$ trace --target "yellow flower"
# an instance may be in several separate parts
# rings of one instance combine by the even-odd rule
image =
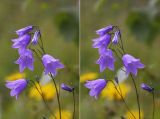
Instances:
[[[129,112],[127,112],[125,116],[126,116],[126,119],[136,119],[134,118],[139,119],[139,111],[137,110],[131,110],[132,114]],[[141,110],[141,119],[145,118],[144,117],[144,114]],[[135,117],[135,118],[131,115],[133,114]]]
[[[67,110],[61,110],[61,113],[62,119],[72,119],[72,112],[71,112]],[[55,114],[55,116],[58,118],[56,119],[60,119],[59,113],[58,109]],[[54,119],[52,116],[50,119]]]
[[[14,73],[4,78],[7,80],[11,81],[23,78],[25,78],[26,74],[25,73],[21,73],[18,72]]]
[[[84,82],[88,80],[92,80],[97,78],[98,76],[98,74],[94,72],[90,72],[88,73],[82,74],[80,77],[80,82]]]
[[[52,83],[48,83],[48,84],[41,86],[42,92],[43,90],[43,95],[46,100],[50,100],[53,99],[56,93],[55,87],[54,87]],[[35,87],[34,85],[30,90],[29,95],[30,98],[34,98],[35,99],[40,100],[43,98],[41,96]],[[37,87],[40,91],[40,88],[38,84],[36,84]]]
[[[104,88],[101,94],[103,98],[106,98],[110,100],[121,100],[121,97],[115,88],[115,86],[110,82],[108,82],[107,86]],[[124,83],[121,83],[121,85],[120,83],[118,87],[117,85],[117,90],[118,88],[119,92],[121,91],[123,97],[125,98],[130,91],[131,87],[130,89],[130,86]],[[120,90],[119,88],[120,85]]]

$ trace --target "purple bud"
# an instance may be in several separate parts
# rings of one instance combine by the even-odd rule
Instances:
[[[33,38],[31,42],[34,46],[35,45],[38,43],[39,36],[40,38],[40,31],[36,31],[34,34]]]
[[[116,45],[117,44],[118,44],[119,39],[121,36],[121,35],[120,31],[116,31],[112,41],[112,43]]]
[[[16,34],[20,36],[21,36],[33,30],[33,26],[29,26],[25,27],[16,31]]]
[[[142,89],[147,91],[150,92],[154,91],[154,88],[150,87],[150,86],[144,83],[142,83],[141,86]]]
[[[71,87],[63,83],[62,82],[61,87],[62,89],[67,91],[71,92],[75,89]]]
[[[103,28],[96,31],[96,35],[97,34],[101,36],[104,35],[109,32],[113,30],[114,26],[110,25],[108,26]]]

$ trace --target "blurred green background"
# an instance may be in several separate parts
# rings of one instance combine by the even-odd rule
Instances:
[[[78,46],[79,39],[78,32],[79,26],[78,11],[78,2],[75,0],[65,1],[67,0],[16,0],[12,1],[8,0],[0,0],[0,48],[1,46],[0,55],[0,77],[1,81],[0,92],[0,119],[42,119],[44,115],[44,117],[49,118],[50,114],[44,105],[42,101],[38,101],[29,97],[29,92],[30,86],[21,94],[18,100],[9,96],[9,90],[4,87],[4,82],[7,77],[16,72],[18,72],[19,68],[18,65],[14,64],[18,57],[17,50],[11,48],[12,43],[11,40],[17,37],[15,31],[26,26],[31,25],[35,25],[40,27],[41,33],[45,48],[48,54],[50,54],[56,58],[60,59],[61,62],[65,65],[65,69],[60,70],[56,78],[57,83],[62,82],[75,87],[76,99],[76,117],[78,117],[78,102],[79,82],[78,78],[79,66],[78,52],[79,44]],[[72,114],[73,107],[72,94],[61,90],[61,95],[60,99],[62,104],[62,109],[68,111]],[[36,59],[34,72],[32,72],[27,69],[25,70],[26,78],[34,80],[36,75],[41,76],[43,69],[39,61]],[[53,114],[58,109],[57,104],[57,100],[55,96],[54,98],[48,101],[47,102],[50,107],[53,111]]]
[[[142,62],[146,65],[146,68],[138,73],[138,77],[136,80],[137,86],[139,87],[140,83],[144,82],[154,87],[156,97],[155,102],[156,104],[155,119],[160,119],[160,85],[159,87],[160,81],[160,52],[159,54],[160,42],[160,0],[86,0],[81,0],[81,4],[80,25],[81,29],[80,42],[80,49],[81,53],[80,56],[81,68],[80,72],[81,77],[86,77],[82,80],[92,79],[92,75],[87,72],[93,72],[98,74],[97,78],[103,78],[106,73],[107,79],[113,79],[115,74],[107,70],[101,74],[99,72],[99,66],[94,62],[99,58],[97,49],[92,49],[92,39],[99,37],[95,32],[97,30],[111,24],[119,26],[121,30],[122,37],[124,44],[125,50],[130,54],[136,57],[136,58],[140,58]],[[120,119],[121,116],[125,116],[127,111],[122,101],[118,100],[110,100],[107,98],[100,98],[96,100],[89,96],[89,90],[84,87],[84,81],[80,85],[80,115],[81,119]],[[139,88],[142,112],[144,116],[144,119],[152,119],[152,95],[144,91]],[[123,82],[131,87],[130,91],[125,98],[131,110],[137,110],[137,106],[135,94],[133,86],[130,78]],[[116,62],[116,72],[122,66],[120,62]]]
[[[17,51],[11,48],[11,39],[16,38],[15,31],[28,25],[36,25],[40,27],[45,48],[47,52],[57,58],[59,58],[66,68],[59,71],[59,72],[56,78],[57,83],[62,82],[75,87],[76,95],[76,118],[78,118],[78,107],[80,106],[80,118],[83,119],[118,119],[126,114],[127,111],[121,100],[110,100],[106,98],[100,98],[96,100],[88,96],[88,90],[83,86],[84,82],[80,82],[80,105],[78,105],[79,93],[79,45],[80,47],[80,75],[86,74],[89,72],[97,72],[97,78],[103,78],[104,74],[107,74],[108,79],[113,79],[114,75],[113,73],[107,70],[103,73],[99,75],[99,67],[94,63],[98,58],[98,54],[97,50],[92,48],[92,39],[98,37],[95,33],[96,30],[111,24],[119,26],[121,30],[125,48],[127,52],[140,59],[146,65],[145,69],[140,71],[138,78],[136,81],[138,87],[141,82],[146,82],[147,84],[152,85],[155,89],[156,98],[155,101],[156,104],[155,119],[159,119],[160,115],[159,111],[160,107],[160,89],[159,85],[160,81],[160,57],[159,53],[160,41],[160,0],[102,0],[80,0],[80,22],[78,17],[79,15],[78,1],[72,0],[68,1],[64,0],[18,0],[14,1],[6,0],[0,0],[0,48],[1,46],[0,55],[0,76],[1,80],[0,93],[0,119],[41,119],[44,117],[50,118],[50,114],[41,101],[33,99],[29,97],[30,87],[21,94],[18,100],[9,96],[9,90],[4,87],[4,82],[7,77],[16,72],[18,72],[18,65],[14,64],[14,62],[18,57]],[[150,94],[140,89],[139,88],[142,111],[145,119],[151,119],[152,109],[152,98]],[[137,105],[135,99],[135,95],[130,77],[124,83],[130,86],[131,89],[125,98],[131,109],[132,110],[137,110]],[[73,107],[72,95],[61,90],[61,98],[62,108],[72,113],[72,105]],[[33,72],[25,69],[26,78],[31,79],[35,79],[36,74],[37,75],[41,76],[43,69],[39,62],[36,59],[35,66],[35,71]],[[54,114],[57,109],[56,97],[47,101]],[[116,71],[122,66],[117,61],[116,66]],[[80,45],[79,42],[79,23],[80,25]]]

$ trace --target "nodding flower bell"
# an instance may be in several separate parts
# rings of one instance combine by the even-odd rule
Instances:
[[[127,75],[128,74],[131,73],[135,76],[137,76],[137,69],[140,69],[145,67],[145,65],[140,62],[140,59],[137,59],[132,56],[128,54],[125,54],[125,56],[124,54],[122,58],[124,66],[126,70]]]
[[[100,68],[100,72],[102,72],[107,68],[113,71],[114,69],[114,65],[115,59],[113,55],[112,50],[108,49],[107,50],[106,49],[104,53],[103,51],[103,55],[102,53],[99,58],[96,62],[96,64],[99,64]]]
[[[43,54],[42,61],[45,69],[44,73],[45,71],[45,74],[52,73],[54,77],[55,75],[56,77],[57,72],[57,68],[58,69],[64,68],[64,66],[60,61],[59,59],[55,59],[55,58],[47,54],[45,54],[44,56]]]
[[[34,27],[31,25],[26,27],[25,27],[16,31],[16,34],[20,36],[24,35],[24,34],[28,33],[33,30]]]
[[[20,52],[25,49],[26,49],[29,44],[31,40],[31,35],[30,34],[26,34],[16,39],[13,39],[12,41],[13,43],[12,48],[18,49],[19,51]]]
[[[101,36],[102,36],[109,32],[113,30],[114,26],[110,25],[108,26],[107,26],[103,28],[96,31],[96,34],[100,35]]]
[[[98,48],[99,52],[99,54],[103,54],[104,50],[105,51],[109,44],[111,40],[111,35],[109,34],[105,34],[107,35],[104,35],[100,37],[93,40],[93,44],[92,47],[94,48]]]
[[[19,95],[27,86],[28,82],[26,79],[17,79],[19,80],[10,81],[6,81],[6,82],[5,86],[10,89],[11,89],[10,96],[13,96],[11,97],[15,96],[17,100]]]
[[[96,79],[98,80],[87,81],[85,85],[86,88],[90,89],[89,95],[93,97],[95,97],[95,99],[98,99],[98,97],[101,92],[105,87],[106,86],[108,81],[104,79]]]
[[[19,64],[19,68],[20,72],[23,72],[25,68],[27,68],[31,70],[32,72],[34,69],[34,64],[33,66],[34,58],[31,50],[27,49],[26,49],[21,53],[20,54],[20,58],[19,56],[18,60],[14,63]]]

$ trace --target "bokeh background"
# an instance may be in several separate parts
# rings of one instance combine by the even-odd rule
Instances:
[[[104,90],[101,94],[98,100],[96,100],[92,97],[89,96],[89,90],[84,87],[84,83],[86,80],[90,80],[98,78],[104,78],[104,75],[106,75],[108,79],[114,79],[114,73],[110,71],[106,70],[101,75],[99,72],[99,66],[94,62],[99,58],[97,49],[92,49],[92,39],[99,37],[95,32],[97,30],[111,24],[119,26],[121,30],[122,37],[124,44],[125,50],[129,53],[136,57],[141,59],[141,60],[146,66],[145,70],[140,70],[138,74],[136,81],[137,86],[139,87],[141,82],[144,82],[154,87],[156,99],[155,100],[156,109],[155,114],[155,119],[159,119],[160,117],[160,72],[160,55],[159,51],[160,45],[160,0],[86,0],[81,0],[81,4],[80,25],[81,29],[80,46],[81,56],[80,60],[81,64],[81,69],[80,76],[81,74],[80,83],[80,119],[120,119],[121,116],[128,117],[129,119],[133,119],[128,113],[122,101],[118,96],[113,86],[109,85]],[[122,81],[121,86],[122,91],[124,95],[123,95],[127,103],[134,114],[137,115],[137,106],[135,94],[133,86],[130,78],[125,76],[124,72],[118,70],[123,66],[117,61],[116,66],[115,73],[118,73],[118,75]],[[143,115],[142,119],[152,119],[152,95],[147,92],[142,90],[138,88],[140,95],[141,108],[141,112]]]
[[[71,86],[75,87],[76,99],[76,117],[78,117],[78,91],[79,83],[78,76],[79,78],[78,49],[79,45],[78,44],[78,27],[79,23],[78,14],[78,1],[74,0],[67,1],[65,0],[16,0],[12,1],[8,0],[0,0],[0,48],[1,46],[0,55],[0,80],[0,119],[46,119],[51,119],[50,114],[44,105],[41,98],[33,87],[29,86],[20,96],[18,100],[14,98],[10,97],[8,89],[4,85],[5,80],[15,80],[18,78],[22,78],[24,77],[28,79],[34,80],[36,76],[42,77],[43,68],[38,60],[36,58],[34,73],[26,69],[23,74],[19,74],[19,67],[13,62],[17,60],[18,56],[17,50],[11,48],[12,43],[11,40],[17,37],[15,31],[26,26],[31,25],[35,25],[40,27],[41,33],[45,48],[48,54],[50,54],[56,58],[60,59],[61,62],[65,65],[65,69],[59,70],[58,74],[56,78],[56,82],[59,83],[63,82]],[[69,119],[72,117],[73,105],[72,94],[61,90],[61,94],[60,99],[62,106],[63,111],[62,115],[64,115],[63,119]],[[55,115],[57,108],[57,101],[54,88],[52,82],[48,82],[50,83],[45,83],[42,87],[47,103]],[[43,76],[42,80],[45,82],[46,78],[49,80],[47,77]]]

